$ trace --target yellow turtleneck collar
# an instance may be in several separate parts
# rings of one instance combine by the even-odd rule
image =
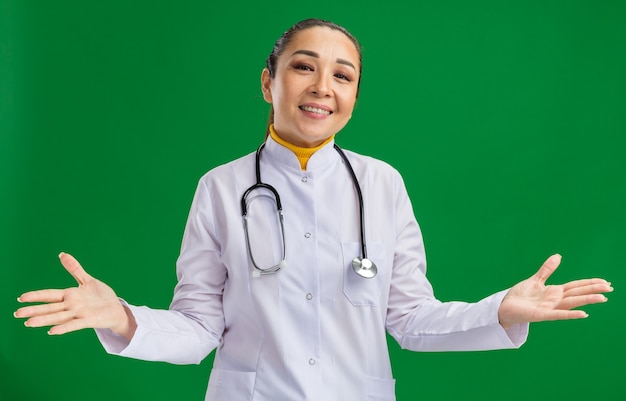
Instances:
[[[296,156],[300,163],[301,169],[305,172],[308,161],[313,154],[334,139],[334,135],[330,137],[317,147],[310,148],[300,147],[292,144],[279,137],[277,133],[276,133],[272,124],[270,127],[270,135],[274,141],[283,146],[291,150]]]

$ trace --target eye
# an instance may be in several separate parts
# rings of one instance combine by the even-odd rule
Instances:
[[[336,77],[339,79],[344,80],[348,82],[351,82],[352,80],[350,77],[342,73],[336,73],[335,76]]]
[[[306,64],[298,63],[293,65],[293,68],[297,70],[306,71],[313,71],[313,68]]]

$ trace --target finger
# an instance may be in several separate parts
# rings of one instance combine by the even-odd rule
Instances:
[[[64,298],[64,290],[54,289],[48,289],[44,290],[31,291],[23,294],[18,298],[18,302],[49,302],[47,303],[56,302],[62,302]]]
[[[62,311],[57,313],[47,315],[39,316],[32,317],[25,321],[24,325],[28,327],[35,327],[52,326],[67,323],[75,318],[74,312],[70,311]]]
[[[61,302],[56,303],[46,304],[31,306],[24,307],[17,310],[14,314],[15,317],[20,318],[24,318],[38,316],[55,313],[65,310],[65,305]]]
[[[92,278],[88,273],[87,273],[76,259],[72,255],[62,252],[58,255],[62,264],[68,272],[72,275],[79,285],[83,285]]]
[[[84,329],[89,327],[83,319],[74,319],[62,324],[56,325],[50,328],[48,332],[49,335],[60,335],[79,330]]]
[[[601,282],[596,282],[592,280],[582,280],[574,286],[564,285],[564,296],[573,296],[593,294],[613,292],[613,288],[608,283],[600,281]]]
[[[561,261],[561,255],[557,254],[554,254],[547,259],[542,265],[539,270],[535,273],[534,277],[542,283],[542,284],[546,282],[548,278],[552,275],[559,265]]]
[[[608,298],[601,294],[590,294],[592,295],[587,295],[564,298],[559,304],[559,309],[571,309],[587,305],[592,304],[602,303],[608,301]]]
[[[537,319],[534,319],[535,322],[546,321],[565,320],[580,319],[588,317],[587,313],[581,310],[547,310],[537,315]]]

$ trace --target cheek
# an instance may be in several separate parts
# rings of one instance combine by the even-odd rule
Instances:
[[[270,88],[270,96],[272,100],[272,103],[276,109],[277,108],[285,104],[289,101],[289,95],[288,88],[290,87],[281,81],[274,81]]]
[[[340,105],[345,113],[347,113],[351,115],[355,105],[356,101],[356,93],[352,93],[342,98],[341,101]]]

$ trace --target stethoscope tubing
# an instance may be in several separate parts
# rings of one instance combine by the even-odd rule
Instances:
[[[257,189],[262,188],[266,189],[272,192],[275,198],[277,206],[278,211],[282,212],[282,204],[277,190],[272,186],[261,181],[260,168],[260,156],[261,152],[265,145],[265,142],[259,146],[256,152],[256,183],[247,189],[244,193],[241,199],[241,203],[242,215],[245,218],[247,215],[247,208],[246,201],[248,196],[250,192]]]
[[[367,248],[365,234],[365,226],[364,209],[364,205],[362,193],[359,183],[354,170],[346,155],[340,147],[336,144],[334,144],[334,149],[339,153],[346,165],[351,176],[357,195],[359,206],[360,228],[360,235],[362,255],[362,259],[367,259]]]
[[[245,191],[241,199],[241,206],[247,249],[256,273],[259,275],[274,273],[278,271],[286,265],[286,247],[282,206],[279,193],[274,187],[269,184],[261,182],[260,161],[261,153],[265,146],[265,142],[258,147],[255,156],[255,168],[256,182]],[[257,265],[253,257],[250,242],[247,220],[247,206],[246,202],[249,194],[256,189],[265,189],[271,192],[275,198],[277,211],[280,223],[283,249],[283,254],[281,262],[274,266],[267,268],[262,268]],[[353,264],[355,271],[360,275],[367,278],[373,277],[376,273],[376,267],[367,257],[367,249],[365,233],[365,228],[364,205],[362,193],[356,174],[345,152],[335,143],[334,148],[339,154],[347,168],[351,177],[358,198],[361,248],[362,257],[354,259]],[[366,263],[373,268],[362,269],[363,263]],[[364,274],[361,270],[370,270]]]

